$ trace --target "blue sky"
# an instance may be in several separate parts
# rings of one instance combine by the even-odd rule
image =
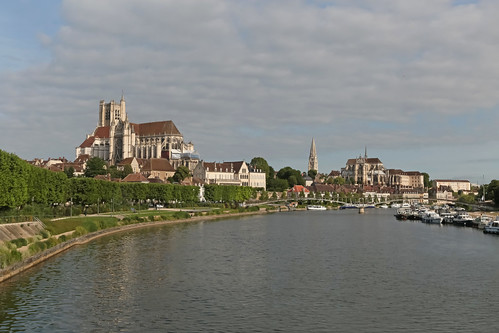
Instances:
[[[49,1],[20,0],[4,2],[0,17],[0,148],[26,159],[64,156],[74,160],[74,150],[96,126],[99,100],[118,100],[124,89],[129,117],[134,122],[173,120],[188,141],[192,141],[202,158],[207,161],[251,160],[255,156],[265,157],[276,170],[286,166],[306,170],[311,139],[315,137],[319,158],[319,171],[324,173],[344,167],[346,160],[362,154],[366,145],[369,157],[379,157],[387,168],[428,172],[432,178],[468,179],[480,183],[499,178],[498,136],[499,116],[499,87],[498,42],[499,2],[491,0],[472,1],[438,0],[399,1],[395,0],[274,1],[164,0],[71,0]]]

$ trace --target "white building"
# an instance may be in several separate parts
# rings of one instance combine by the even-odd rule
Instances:
[[[218,163],[216,162],[202,162],[198,163],[193,172],[193,176],[201,180],[206,184],[231,185],[257,187],[266,188],[266,182],[265,173],[258,170],[256,170],[249,166],[243,161]]]
[[[471,183],[467,180],[433,180],[433,188],[435,188],[438,192],[441,187],[446,188],[450,188],[453,192],[464,191],[462,192],[467,192],[471,191]]]

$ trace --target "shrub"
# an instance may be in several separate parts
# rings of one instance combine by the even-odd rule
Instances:
[[[32,254],[34,254],[44,250],[48,247],[47,246],[44,242],[38,241],[29,246],[29,252]]]
[[[47,230],[42,230],[40,233],[43,239],[49,238],[50,236],[50,232]]]
[[[50,248],[58,244],[60,242],[54,237],[50,237],[49,239],[45,241],[46,247],[49,248]]]
[[[68,240],[66,235],[62,235],[58,238],[59,240],[59,242],[64,242]]]
[[[88,232],[95,232],[99,230],[99,227],[95,222],[91,221],[86,221],[82,223],[82,227]]]
[[[78,237],[87,234],[88,232],[85,228],[81,226],[77,226],[75,230],[72,234],[72,237]]]
[[[14,249],[9,250],[7,246],[0,245],[0,268],[3,268],[8,266],[22,259],[22,254],[15,249]]]
[[[106,220],[102,220],[98,222],[98,225],[99,229],[104,229],[113,227],[117,226],[117,221],[113,220],[109,220],[105,221]],[[125,219],[126,218],[122,219],[125,220]],[[128,220],[130,220],[129,217]]]
[[[177,219],[186,219],[190,218],[190,214],[186,212],[182,211],[178,211],[180,212],[175,212],[173,215],[174,218]]]
[[[15,245],[16,245],[17,248],[19,248],[23,246],[25,246],[29,243],[28,242],[26,239],[22,238],[18,238],[18,239],[11,240],[10,242]]]

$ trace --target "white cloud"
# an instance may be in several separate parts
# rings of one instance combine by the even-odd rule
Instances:
[[[62,12],[64,24],[55,36],[39,34],[41,43],[51,51],[52,59],[49,63],[2,75],[0,83],[0,142],[4,149],[12,150],[27,158],[43,155],[71,155],[74,149],[95,126],[99,99],[118,99],[124,88],[130,118],[134,121],[173,120],[186,137],[194,142],[203,158],[210,160],[249,159],[257,154],[282,164],[295,159],[304,149],[303,164],[294,167],[305,168],[311,136],[315,137],[319,148],[331,154],[346,147],[362,147],[367,143],[388,149],[402,144],[410,149],[430,144],[447,145],[462,141],[464,132],[469,143],[496,140],[499,66],[496,60],[499,51],[497,23],[499,16],[499,3],[488,1],[458,5],[452,0],[396,1],[392,0],[366,1],[154,1],[115,0],[111,1],[71,1],[63,1]],[[480,126],[449,126],[453,119],[465,119],[470,113],[487,120]],[[340,168],[344,162],[325,157],[331,168]],[[23,143],[22,135],[35,138],[35,142]]]

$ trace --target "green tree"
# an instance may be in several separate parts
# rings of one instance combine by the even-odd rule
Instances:
[[[74,167],[70,166],[71,167],[65,167],[64,170],[65,175],[66,173],[67,178],[71,178],[74,177],[74,173],[75,171]]]
[[[87,161],[86,168],[84,173],[85,177],[93,178],[98,175],[103,175],[107,173],[106,166],[106,162],[102,159],[98,157],[92,157]]]
[[[339,176],[341,177],[336,177],[332,180],[332,184],[343,185],[347,182],[346,181],[343,177]]]
[[[277,172],[277,178],[282,179],[284,179],[288,181],[288,186],[291,187],[295,185],[305,185],[305,182],[302,176],[300,171],[299,171],[288,166],[281,169]]]
[[[284,191],[289,188],[289,184],[287,180],[286,179],[272,178],[267,181],[267,189],[270,191],[276,191],[280,192]]]
[[[426,188],[430,188],[431,186],[430,177],[428,173],[423,172],[422,175],[423,173],[424,187]]]
[[[308,176],[314,180],[315,180],[316,177],[318,172],[317,170],[309,170],[307,174]]]
[[[174,182],[180,183],[181,182],[186,178],[190,176],[190,171],[188,167],[183,166],[179,166],[175,172],[175,173],[172,178],[173,178]]]
[[[267,179],[271,177],[270,173],[269,175],[270,168],[267,162],[264,158],[260,157],[254,157],[249,164],[255,167],[257,169],[259,169],[266,174],[266,177]]]

